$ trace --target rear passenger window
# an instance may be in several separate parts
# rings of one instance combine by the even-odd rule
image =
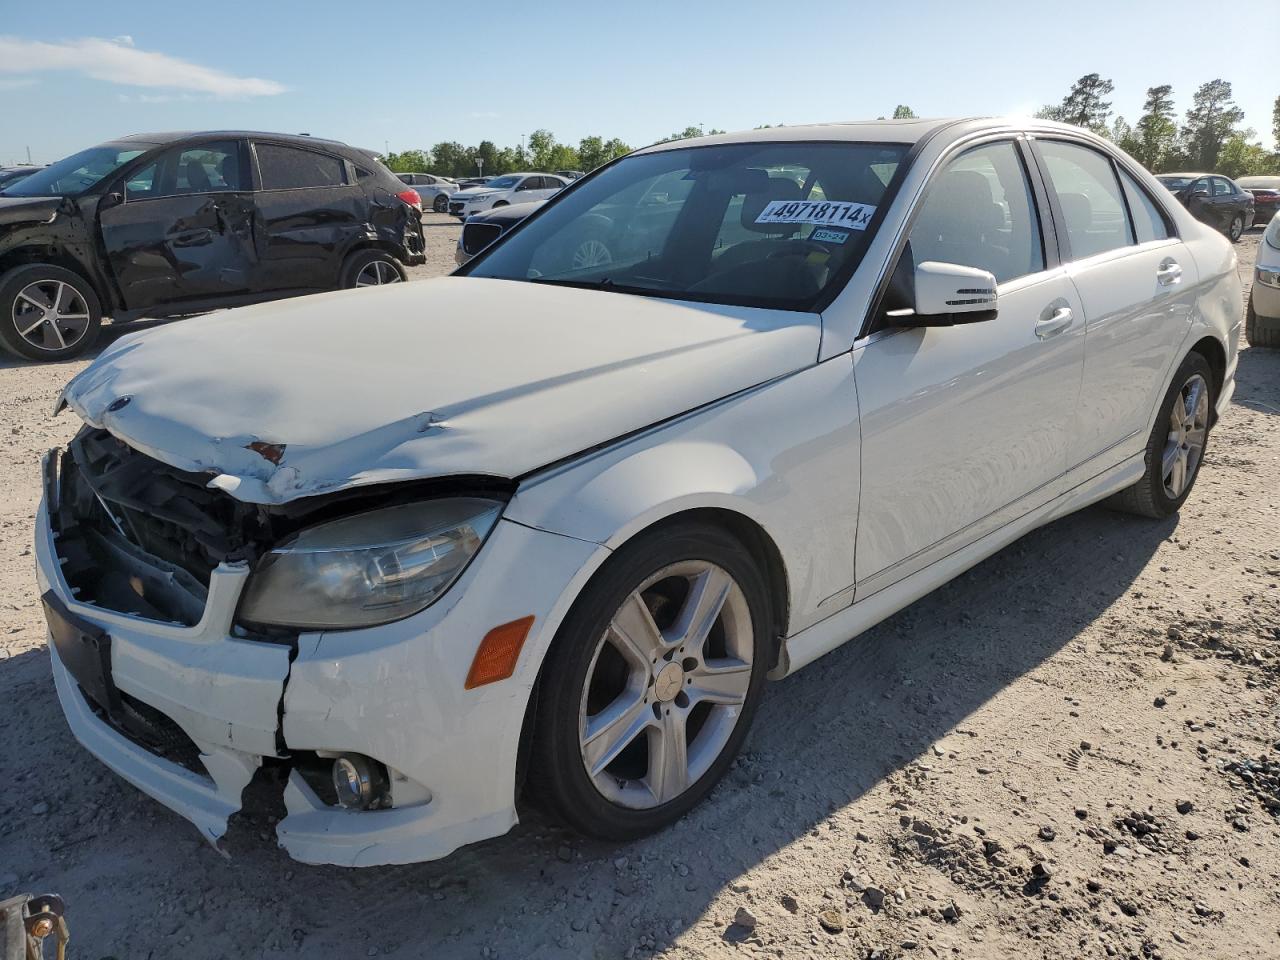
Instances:
[[[1170,233],[1164,216],[1146,191],[1136,183],[1130,175],[1121,170],[1120,175],[1123,188],[1133,220],[1137,242],[1142,243],[1169,237]]]
[[[346,184],[345,165],[343,161],[331,156],[274,144],[258,143],[256,149],[263,190],[335,186]]]
[[[1013,142],[1001,142],[973,148],[952,161],[933,182],[908,239],[914,264],[929,261],[952,263],[987,270],[1001,283],[1044,269],[1045,263],[1040,228],[1024,167]]]
[[[1072,259],[1080,259],[1130,245],[1135,242],[1125,209],[1120,187],[1109,159],[1094,150],[1060,141],[1042,140],[1038,145],[1046,163],[1048,176],[1057,195],[1064,219]]]
[[[1222,178],[1214,178],[1213,183],[1213,194],[1216,196],[1226,196],[1233,195],[1235,192],[1230,182]]]

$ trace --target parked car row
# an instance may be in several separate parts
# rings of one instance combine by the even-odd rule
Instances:
[[[1234,392],[1243,294],[1231,246],[1107,139],[1050,121],[982,118],[776,128],[660,144],[634,152],[540,205],[450,276],[369,293],[337,292],[167,326],[108,348],[59,397],[84,423],[71,445],[46,459],[34,551],[59,701],[82,745],[216,842],[264,764],[281,773],[279,845],[304,862],[365,865],[433,859],[512,829],[525,795],[588,836],[635,839],[675,822],[708,796],[732,764],[766,689],[1036,528],[1100,500],[1141,516],[1167,519],[1191,496],[1215,422]],[[120,157],[115,144],[107,185],[164,182]],[[239,168],[210,160],[203,142],[198,178],[225,183]]]
[[[421,197],[423,209],[430,208],[436,213],[447,212],[449,196],[460,189],[459,185],[449,178],[426,173],[401,173],[396,175],[402,182],[414,188]]]
[[[545,200],[568,185],[568,181],[556,175],[536,173],[512,173],[491,178],[482,184],[461,190],[451,196],[449,200],[449,214],[464,220],[472,214],[512,204]]]
[[[35,165],[22,165],[9,167],[0,167],[0,191],[12,185],[43,168]]]
[[[1199,220],[1222,231],[1234,242],[1238,241],[1245,230],[1253,225],[1255,213],[1255,201],[1253,195],[1227,176],[1199,173],[1168,173],[1158,175],[1157,179]]]
[[[16,355],[32,360],[59,360],[78,355],[91,345],[104,315],[118,323],[143,317],[169,317],[336,288],[378,285],[405,279],[404,266],[424,262],[425,248],[416,193],[387,170],[373,154],[333,141],[301,136],[221,131],[189,134],[128,136],[77,153],[0,189],[0,345]]]

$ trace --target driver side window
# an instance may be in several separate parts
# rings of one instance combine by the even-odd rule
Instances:
[[[908,249],[914,264],[930,261],[958,264],[990,271],[1000,284],[1046,268],[1040,226],[1025,169],[1013,141],[978,146],[960,155],[935,176],[910,233]]]

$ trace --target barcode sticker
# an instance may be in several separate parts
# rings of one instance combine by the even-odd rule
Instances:
[[[776,200],[768,203],[754,221],[758,224],[799,224],[806,223],[845,227],[864,231],[876,210],[875,206],[861,203],[838,201],[796,201]]]

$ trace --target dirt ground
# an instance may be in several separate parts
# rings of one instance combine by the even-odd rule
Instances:
[[[1275,958],[1280,950],[1280,352],[1244,349],[1232,408],[1213,433],[1199,484],[1180,516],[1156,523],[1093,508],[1034,533],[805,671],[770,688],[742,756],[710,800],[673,828],[646,841],[618,846],[583,841],[531,814],[510,834],[430,864],[358,870],[302,866],[278,850],[266,816],[240,816],[233,824],[225,860],[186,823],[115,777],[76,744],[62,719],[52,686],[30,552],[39,456],[73,434],[75,417],[48,418],[54,396],[83,362],[49,366],[0,364],[0,612],[0,893],[58,891],[67,899],[74,957],[211,959],[247,957],[548,958],[718,957]],[[432,215],[430,275],[451,268],[457,225]],[[1248,282],[1259,233],[1239,245],[1241,276]]]

